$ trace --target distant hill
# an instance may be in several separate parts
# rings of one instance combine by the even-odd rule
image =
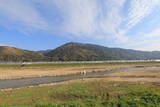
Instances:
[[[160,52],[158,51],[149,52],[145,51],[140,51],[128,49],[115,48],[111,48],[97,45],[92,44],[88,44],[76,43],[72,42],[63,45],[57,48],[52,50],[38,51],[37,52],[26,50],[16,48],[7,46],[0,46],[0,61],[12,61],[16,62],[21,61],[21,62],[26,61],[24,62],[35,61],[33,62],[38,61],[94,61],[113,60],[137,60],[156,59],[160,59]]]
[[[37,51],[38,53],[45,54],[53,50],[51,49],[47,49],[49,50],[43,50]]]
[[[160,53],[159,51],[151,52],[143,51],[139,51],[128,49],[114,48],[110,48],[102,46],[90,44],[75,43],[71,42],[63,45],[55,49],[44,53],[44,55],[50,58],[50,60],[57,61],[91,61],[114,60],[137,60],[154,59],[160,59]]]
[[[25,50],[24,50],[12,47],[6,46],[0,46],[0,61],[17,61],[15,62],[20,61],[39,61],[46,60],[46,59],[43,54],[39,54],[41,53]]]

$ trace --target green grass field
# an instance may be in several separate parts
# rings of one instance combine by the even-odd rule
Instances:
[[[112,82],[100,81],[82,82],[84,81],[76,83],[72,83],[68,85],[63,84],[54,86],[33,87],[31,88],[24,88],[16,90],[4,91],[0,91],[0,107],[160,107],[160,87],[156,86],[156,84],[133,83],[125,82]]]

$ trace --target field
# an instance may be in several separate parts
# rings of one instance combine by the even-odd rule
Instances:
[[[154,68],[148,68],[143,70],[115,73],[95,78],[79,80],[73,80],[60,83],[43,85],[32,87],[26,87],[18,89],[6,90],[0,90],[0,107],[160,107],[160,68],[156,67]],[[36,70],[41,72],[46,69],[66,69],[70,70],[71,69],[77,69],[81,70],[85,68],[86,70],[87,68],[91,71],[96,68],[99,68],[96,70],[113,69],[117,69],[122,67],[143,66],[159,66],[158,62],[153,63],[115,63],[109,64],[105,63],[101,64],[79,64],[71,65],[73,64],[49,65],[42,65],[44,66],[36,65],[27,65],[23,67],[14,66],[12,65],[2,66],[0,69],[7,70],[11,69],[15,72],[20,69],[25,70]],[[57,70],[52,72],[58,72]],[[67,70],[64,72],[68,72]],[[42,71],[39,70],[42,69]],[[58,74],[61,75],[63,74]]]
[[[159,62],[127,62],[129,63],[122,62],[124,63],[118,62],[113,62],[111,63],[80,63],[62,64],[37,64],[23,65],[25,66],[19,65],[0,65],[0,80],[9,79],[26,78],[31,77],[35,77],[52,76],[65,75],[74,74],[78,74],[85,70],[86,72],[101,71],[117,69],[130,67],[137,66],[149,66],[160,65]]]
[[[120,82],[110,82],[103,80],[97,80],[93,81],[87,81],[83,82],[77,81],[50,86],[36,87],[28,88],[24,88],[16,90],[1,91],[0,94],[0,106],[3,107],[130,107],[159,107],[160,105],[160,88],[157,84],[145,83]]]

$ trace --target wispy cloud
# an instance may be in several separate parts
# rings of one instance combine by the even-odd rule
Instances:
[[[90,36],[93,38],[100,38],[97,36],[101,35],[100,39],[101,38],[106,38],[106,36],[109,36],[111,38],[116,38],[119,40],[124,40],[124,38],[121,31],[119,31],[119,27],[123,20],[123,18],[121,12],[123,8],[125,1],[126,0],[84,0],[65,0],[67,1],[61,0],[53,0],[56,4],[58,8],[63,13],[62,16],[64,20],[63,26],[62,27],[63,31],[64,31],[72,35],[79,36]]]
[[[143,35],[146,37],[150,37],[151,38],[156,37],[160,37],[160,28],[157,28],[152,31],[146,34]]]
[[[115,36],[118,40],[122,41],[126,38],[122,35],[122,31],[119,30],[119,28],[123,21],[122,11],[124,4],[126,0],[107,0],[109,1],[104,1],[102,2],[103,6],[102,5],[98,8],[100,8],[99,15],[100,15],[99,18],[100,16],[99,20],[98,18],[100,26],[98,26],[98,31],[101,32],[108,34],[109,34],[114,37]],[[106,36],[105,34],[104,36]]]
[[[24,0],[0,0],[1,4],[0,2],[0,14],[1,18],[3,18],[3,20],[1,22],[1,24],[5,25],[7,27],[12,27],[18,29],[24,30],[25,29],[39,29],[41,30],[46,29],[48,28],[48,24],[43,18],[40,14],[35,8],[32,3],[28,2]]]
[[[76,36],[77,35],[92,35],[96,29],[95,27],[96,27],[95,21],[98,10],[97,9],[96,0],[65,0],[53,0],[56,5],[61,12],[63,13],[62,16],[64,20],[64,22],[62,28],[64,32],[67,32],[71,34]]]
[[[122,37],[128,36],[127,34],[130,30],[134,28],[135,25],[139,24],[139,22],[143,21],[143,19],[150,15],[156,6],[160,5],[160,0],[133,0],[128,4],[130,4],[126,17],[125,16],[123,21],[124,23],[120,26],[123,26],[123,30],[121,27],[119,30],[120,31],[119,35],[123,35]],[[127,43],[128,43],[129,37],[126,40],[125,38],[126,42]]]
[[[1,0],[0,9],[1,16],[8,19],[5,23],[3,20],[4,25],[9,25],[7,26],[11,27],[10,24],[12,24],[14,28],[22,30],[25,30],[21,28],[25,26],[25,29],[34,29],[46,30],[50,32],[52,31],[68,33],[75,36],[81,36],[83,35],[88,36],[92,36],[90,37],[96,36],[97,33],[103,35],[101,34],[105,34],[104,36],[110,35],[111,36],[117,36],[118,31],[118,27],[121,23],[122,22],[122,18],[120,12],[122,8],[125,1],[126,0],[118,0],[120,1],[114,0],[83,0],[49,0],[44,1],[42,0],[36,1],[30,0],[26,1],[22,0]],[[46,16],[43,16],[45,11],[44,12],[40,11],[45,8],[49,8],[47,9],[54,12],[52,13],[58,13],[55,15],[60,15],[58,16],[53,16],[53,20],[47,20]],[[62,18],[61,22],[54,25],[56,23],[50,24],[53,22],[57,20],[57,18]],[[36,8],[39,3],[41,5],[40,9]],[[55,29],[57,25],[58,29]],[[50,6],[45,6],[45,5],[49,5]],[[60,24],[61,26],[58,25]]]
[[[155,7],[160,4],[160,0],[0,0],[0,24],[11,29],[15,29],[21,32],[44,31],[51,34],[56,33],[57,36],[62,34],[66,36],[71,35],[69,36],[85,38],[86,36],[90,38],[98,38],[103,40],[107,40],[110,38],[116,41],[120,42],[127,43],[130,38],[127,33],[134,28],[134,26],[139,24],[143,19],[151,14]],[[140,36],[144,38],[148,36],[158,36],[160,32],[159,29],[155,29],[155,31],[151,32],[145,36]]]
[[[160,50],[160,44],[159,46],[160,40],[160,28],[157,28],[152,30],[149,32],[147,32],[143,33],[145,32],[140,32],[135,35],[129,36],[129,41],[127,41],[122,45],[126,48],[129,48],[134,49],[148,51],[155,51]]]
[[[128,19],[128,23],[127,25],[129,30],[131,28],[138,23],[144,18],[149,15],[152,11],[154,7],[160,3],[160,0],[132,0],[130,9],[129,10]]]

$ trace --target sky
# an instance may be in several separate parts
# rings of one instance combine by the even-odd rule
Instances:
[[[110,47],[115,47],[131,49],[153,51],[160,51],[160,0],[0,0],[0,46],[11,46],[24,49],[33,50],[38,50],[53,49],[59,46],[68,42],[76,42],[96,44],[105,46]]]

